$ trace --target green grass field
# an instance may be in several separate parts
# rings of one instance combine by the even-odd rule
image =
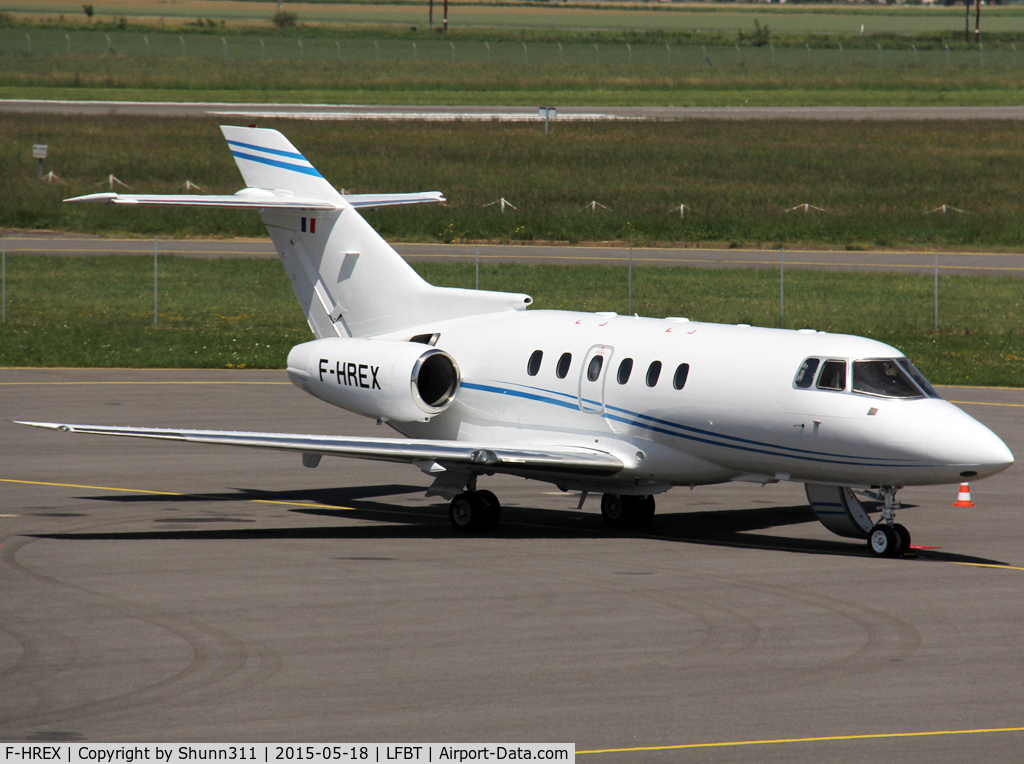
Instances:
[[[7,323],[0,325],[0,366],[35,366],[230,368],[283,368],[289,347],[312,338],[280,264],[269,260],[202,260],[167,256],[159,264],[159,322],[154,326],[153,260],[144,257],[122,256],[75,258],[19,255],[7,258]],[[901,348],[935,384],[1024,386],[1024,296],[1018,279],[950,276],[940,278],[940,333],[933,332],[933,283],[927,275],[851,274],[797,271],[786,276],[786,326],[870,336]],[[779,326],[779,272],[646,267],[633,270],[633,310],[645,316],[686,316],[693,320]],[[481,267],[481,288],[530,293],[537,308],[627,311],[627,271],[621,266],[521,266],[502,264]],[[423,277],[438,285],[472,288],[476,276],[472,264],[433,264],[416,267]]]
[[[471,28],[549,29],[570,31],[583,29],[630,30],[735,30],[737,26],[750,26],[755,17],[768,22],[780,32],[830,34],[857,33],[863,23],[868,33],[883,32],[906,34],[963,29],[964,10],[958,6],[946,7],[798,4],[786,6],[755,3],[729,3],[655,4],[622,2],[596,3],[557,3],[478,2],[451,4],[449,11],[450,29]],[[95,23],[114,22],[123,17],[133,22],[161,19],[168,23],[199,20],[222,21],[230,25],[262,23],[268,26],[275,7],[265,2],[230,2],[222,0],[140,0],[129,2],[115,0],[96,7]],[[319,25],[427,25],[429,12],[425,2],[288,2],[287,9],[297,14],[300,23]],[[54,20],[63,15],[66,22],[81,23],[86,21],[81,5],[60,0],[23,0],[5,4],[5,11]],[[983,29],[1024,32],[1024,13],[1019,6],[988,6],[983,13]],[[441,24],[441,2],[434,9],[434,24]]]
[[[669,122],[556,122],[547,138],[539,124],[508,123],[330,122],[267,119],[260,124],[281,129],[334,185],[356,193],[440,190],[447,195],[448,205],[390,209],[367,214],[370,221],[387,239],[411,241],[619,241],[637,244],[714,242],[732,245],[865,247],[1019,247],[1024,241],[1024,181],[1024,125],[1010,121],[970,124],[970,133],[959,123]],[[187,180],[200,185],[205,193],[233,193],[243,184],[214,119],[100,118],[0,115],[0,227],[154,236],[264,236],[258,216],[247,212],[119,208],[61,203],[63,198],[107,190],[111,173],[126,185],[119,192],[181,193]],[[51,147],[47,165],[63,182],[41,183],[31,147],[38,142]],[[826,209],[822,215],[785,212],[804,202]],[[970,214],[925,215],[945,203]],[[503,197],[519,208],[504,212],[488,204]],[[594,199],[610,209],[586,209]]]

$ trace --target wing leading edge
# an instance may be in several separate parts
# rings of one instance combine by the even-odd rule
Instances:
[[[546,446],[539,448],[517,448],[441,440],[420,440],[400,438],[377,438],[271,433],[84,425],[21,421],[15,423],[75,433],[131,437],[290,451],[313,455],[325,455],[414,464],[418,466],[436,463],[444,467],[517,474],[525,472],[536,473],[552,472],[602,477],[617,474],[625,466],[618,458],[606,452],[567,446]]]

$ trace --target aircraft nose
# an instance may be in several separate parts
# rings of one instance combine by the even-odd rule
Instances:
[[[959,478],[966,479],[993,475],[1009,467],[1014,461],[1014,456],[1004,442],[988,428],[962,411],[958,411],[939,420],[931,432],[928,443],[929,459],[937,466],[947,466],[959,470]]]

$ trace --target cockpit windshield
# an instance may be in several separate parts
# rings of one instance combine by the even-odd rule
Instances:
[[[904,370],[908,372],[913,379],[928,397],[937,398],[942,398],[918,369],[906,358],[903,357],[896,360]]]
[[[895,359],[853,361],[853,376],[852,391],[857,393],[894,398],[918,398],[926,397],[910,376]]]

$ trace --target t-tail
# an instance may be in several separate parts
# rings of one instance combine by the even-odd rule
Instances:
[[[70,200],[124,204],[258,209],[277,250],[315,337],[374,337],[445,320],[525,309],[532,301],[529,295],[438,287],[425,282],[361,216],[358,209],[445,201],[438,192],[394,194],[346,195],[340,194],[281,133],[273,129],[221,126],[222,131],[247,186],[232,196],[95,194]]]

